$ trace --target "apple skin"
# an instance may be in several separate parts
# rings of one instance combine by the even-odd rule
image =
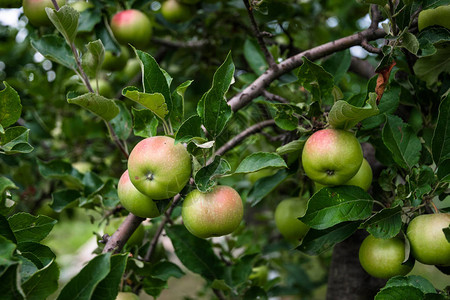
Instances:
[[[348,181],[358,172],[363,160],[363,155],[361,147],[358,141],[354,135],[347,131],[336,129],[324,129],[316,132],[309,137],[304,146],[301,158],[303,168],[307,176],[314,181],[324,185],[340,185]]]
[[[143,194],[136,189],[130,180],[127,169],[122,175],[119,181],[118,186],[118,195],[121,203],[123,207],[133,214],[142,218],[154,218],[160,216],[162,212],[158,208],[157,206],[151,198]]]
[[[386,279],[398,275],[405,275],[412,270],[413,266],[409,265],[402,265],[402,263],[405,259],[405,242],[398,238],[384,239],[375,238],[373,235],[370,235],[365,238],[360,247],[359,252],[359,260],[361,265],[366,272],[374,277]]]
[[[447,228],[450,224],[450,213],[438,213],[436,214],[428,214],[415,217],[409,224],[407,230],[407,236],[410,242],[412,253],[416,260],[424,264],[433,265],[450,266],[450,243],[448,242],[442,229]]]
[[[180,192],[189,180],[191,173],[191,158],[185,147],[181,144],[174,145],[174,138],[163,136],[157,136],[144,139],[136,145],[129,155],[128,166],[129,175],[132,183],[139,191],[154,200],[158,200],[170,198],[174,196]]]
[[[305,224],[297,218],[304,215],[306,211],[307,206],[307,202],[299,198],[289,198],[280,202],[277,206],[275,212],[275,220],[276,226],[285,239],[295,244],[305,236],[309,229],[309,226]]]
[[[115,37],[119,43],[125,45],[129,43],[136,47],[141,49],[146,47],[149,43],[152,35],[152,25],[150,21],[147,16],[143,13],[137,10],[133,9],[129,9],[117,13],[112,17],[110,25],[112,31]]]
[[[70,6],[71,6],[76,10],[81,13],[82,12],[90,8],[94,8],[96,6],[91,2],[81,1],[77,1],[70,4]]]
[[[135,77],[141,70],[141,65],[139,60],[135,58],[128,60],[126,65],[123,71],[126,77],[126,78],[131,79]]]
[[[360,187],[364,190],[367,191],[370,187],[372,182],[373,176],[372,169],[370,165],[366,159],[363,159],[363,163],[362,163],[360,168],[356,174],[348,181],[342,184],[345,185],[351,185]],[[322,188],[326,186],[322,185],[316,182],[315,183],[315,187],[316,191],[320,190]]]
[[[190,192],[184,200],[182,208],[182,217],[185,227],[195,236],[202,238],[206,238],[226,235],[232,233],[239,225],[243,218],[243,206],[241,197],[234,189],[228,186],[215,186],[209,193],[203,193],[197,190]]]
[[[103,69],[109,71],[116,71],[124,69],[129,59],[129,52],[127,48],[123,46],[121,46],[121,51],[119,55],[115,55],[113,52],[109,51],[105,51],[104,62],[103,60],[102,67]]]
[[[126,245],[130,247],[141,244],[143,239],[145,235],[145,230],[142,224],[140,224],[129,238],[126,244]],[[112,236],[114,233],[119,227],[123,222],[125,219],[125,217],[119,217],[121,218],[116,218],[110,219],[108,223],[105,227],[104,230],[104,234],[109,234],[107,235]]]
[[[419,13],[418,20],[418,27],[420,31],[429,26],[437,25],[442,26],[450,30],[450,5],[443,5],[445,6],[440,6],[433,9],[429,9],[423,10]]]
[[[119,292],[115,300],[138,300],[140,299],[139,296],[133,293],[129,292]]]
[[[176,0],[167,0],[162,4],[161,9],[161,13],[166,20],[172,23],[175,23],[184,22],[188,20],[192,17],[191,8],[188,6],[184,4],[180,3]]]
[[[33,26],[48,26],[52,24],[46,13],[45,8],[47,7],[54,8],[53,4],[51,0],[23,0],[23,8],[24,14],[28,19]],[[57,0],[59,7],[63,6],[65,4],[65,0]]]

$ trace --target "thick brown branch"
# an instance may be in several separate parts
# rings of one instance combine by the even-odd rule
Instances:
[[[255,98],[262,94],[263,90],[273,81],[283,75],[302,65],[304,56],[311,60],[316,60],[336,52],[349,48],[353,46],[360,45],[363,40],[371,41],[385,36],[386,34],[383,29],[378,29],[374,30],[368,29],[361,32],[333,41],[300,53],[287,59],[279,64],[277,69],[269,69],[259,77],[250,85],[241,92],[231,98],[228,102],[234,112],[245,106]]]
[[[263,35],[260,31],[257,24],[253,14],[252,8],[250,5],[248,0],[243,0],[244,3],[247,9],[248,14],[253,28],[254,33],[257,38],[258,43],[271,69],[277,69],[277,65],[272,55],[268,50],[264,40]]]
[[[115,233],[109,238],[102,252],[103,253],[114,251],[116,253],[120,252],[125,244],[136,229],[145,219],[134,215],[130,213],[119,227]]]
[[[367,79],[369,79],[375,75],[375,69],[368,61],[364,60],[354,57],[351,58],[351,63],[349,68],[349,72],[350,71],[358,75]]]

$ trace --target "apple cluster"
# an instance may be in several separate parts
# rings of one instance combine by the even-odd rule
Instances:
[[[173,138],[165,136],[157,136],[147,138],[139,142],[130,153],[128,161],[128,169],[122,175],[118,184],[118,195],[122,206],[134,215],[144,218],[155,218],[162,214],[155,201],[171,198],[180,193],[190,179],[191,173],[191,158],[185,147],[181,144],[176,144]],[[219,185],[212,188],[209,192],[203,193],[197,190],[191,191],[184,200],[182,208],[182,216],[184,224],[189,231],[194,235],[201,238],[226,235],[234,231],[239,225],[243,217],[243,204],[240,196],[232,187]]]

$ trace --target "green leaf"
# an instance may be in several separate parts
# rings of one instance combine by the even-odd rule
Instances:
[[[416,55],[419,49],[419,42],[417,38],[412,34],[408,31],[408,28],[404,28],[406,29],[400,34],[399,39],[399,46],[404,48],[411,52],[411,53]]]
[[[144,93],[151,94],[161,94],[163,97],[162,103],[163,102],[167,103],[165,109],[168,113],[170,115],[173,108],[171,96],[169,86],[165,75],[154,58],[149,54],[139,50],[135,49],[136,57],[141,61],[143,68],[143,72],[142,77]],[[166,113],[164,116],[168,115]]]
[[[9,179],[5,177],[0,177],[0,197],[2,197],[5,192],[11,189],[18,189],[18,187]]]
[[[57,290],[58,286],[59,274],[60,274],[58,266],[56,262],[52,260],[53,261],[35,273],[26,281],[22,284],[22,288],[27,300],[38,300],[45,299]]]
[[[312,94],[313,101],[323,101],[327,95],[331,95],[334,85],[334,80],[333,76],[329,73],[321,66],[312,62],[305,57],[303,57],[303,63],[299,69],[297,75],[300,86],[301,85]]]
[[[49,247],[35,242],[22,242],[17,244],[17,248],[20,252],[20,255],[28,259],[39,269],[41,269],[50,264],[56,257]]]
[[[10,265],[16,263],[16,258],[13,257],[14,251],[15,253],[16,246],[12,240],[8,239],[2,235],[0,235],[0,276],[3,269],[2,267]]]
[[[17,242],[38,242],[45,238],[50,232],[57,221],[49,217],[41,215],[37,216],[22,212],[23,213],[18,213],[8,218],[9,224],[16,238]]]
[[[326,59],[322,64],[322,66],[328,73],[333,74],[335,84],[338,84],[347,73],[349,68],[351,64],[351,59],[352,57],[349,50],[339,51],[339,52],[335,53]]]
[[[19,269],[20,264],[16,263],[9,266],[4,272],[0,274],[0,291],[2,300],[19,300],[26,299],[22,289],[19,285],[20,281],[20,267]]]
[[[427,27],[419,33],[417,37],[419,41],[421,52],[419,53],[419,57],[430,56],[435,54],[437,50],[435,45],[439,45],[441,43],[450,41],[450,30],[446,28],[442,27]]]
[[[261,49],[255,40],[246,39],[245,43],[244,44],[244,56],[248,64],[254,73],[256,73],[258,76],[262,74],[268,69],[268,65],[263,53],[262,53]]]
[[[113,35],[112,31],[109,25],[109,22],[107,18],[103,18],[103,21],[99,22],[94,28],[96,37],[100,39],[104,45],[105,51],[110,51],[114,53],[117,53],[121,51],[120,46],[117,42]],[[101,17],[101,12],[97,14]],[[82,23],[81,26],[83,25]]]
[[[288,173],[284,168],[275,174],[271,176],[264,177],[256,181],[254,185],[250,191],[247,197],[247,202],[249,202],[252,207],[259,203],[260,201],[272,191],[288,177]]]
[[[363,3],[367,3],[368,5],[368,3],[375,4],[382,6],[384,6],[389,2],[386,0],[363,0]]]
[[[221,261],[214,253],[210,243],[203,239],[198,238],[189,233],[183,225],[175,225],[165,229],[172,242],[177,256],[186,268],[193,272],[199,274],[207,280],[211,282],[217,279],[222,279],[224,274],[224,267]]]
[[[284,160],[278,154],[274,153],[261,152],[257,152],[251,154],[242,160],[237,168],[234,173],[250,173],[255,172],[262,169],[271,167],[274,168],[288,168]]]
[[[193,81],[189,80],[179,85],[172,94],[173,108],[171,113],[170,116],[171,123],[174,130],[178,129],[182,123],[184,119],[184,96],[186,89],[190,86]]]
[[[439,75],[444,72],[448,73],[450,69],[450,46],[445,48],[438,48],[435,54],[431,56],[423,57],[419,58],[416,62],[413,68],[415,73],[417,77],[426,82],[427,86],[431,86],[435,84],[438,80]]]
[[[448,159],[444,161],[441,161],[438,167],[437,174],[438,177],[441,182],[450,182],[450,159]]]
[[[163,120],[167,116],[169,112],[167,103],[165,101],[163,94],[159,93],[154,93],[152,94],[139,92],[136,87],[126,87],[122,92],[123,96],[140,104],[147,108],[151,111],[158,117]]]
[[[178,130],[175,135],[175,143],[188,143],[194,138],[203,136],[203,132],[201,128],[202,123],[201,122],[201,118],[197,115],[193,115],[183,122]]]
[[[115,299],[118,293],[121,282],[127,263],[128,253],[112,255],[110,261],[111,265],[110,270],[107,276],[103,280],[99,282],[94,291],[90,299],[102,300],[106,300]]]
[[[100,23],[102,19],[101,8],[99,5],[94,6],[96,7],[89,8],[81,12],[80,11],[78,26],[78,32],[91,32],[93,31],[95,26]]]
[[[255,258],[258,254],[249,254],[247,255],[242,256],[244,257],[239,258],[239,260],[231,266],[231,271],[232,279],[231,277],[232,284],[233,286],[237,286],[246,282],[252,272],[253,262]]]
[[[152,112],[147,109],[143,109],[139,110],[132,107],[132,113],[134,120],[133,127],[133,131],[134,135],[139,136],[145,138],[155,136],[157,135],[158,120]]]
[[[401,216],[402,208],[401,206],[397,206],[393,208],[385,208],[375,214],[362,224],[363,229],[364,228],[371,234],[377,238],[389,239],[394,237],[400,232],[402,224]]]
[[[344,222],[331,227],[324,230],[317,230],[311,228],[303,239],[301,244],[296,249],[306,254],[311,255],[318,255],[333,247],[337,243],[341,242],[351,236],[358,228],[361,222],[357,221],[358,222]]]
[[[62,37],[55,35],[45,35],[36,39],[32,39],[31,42],[32,47],[46,58],[64,66],[71,69],[76,70],[77,66],[71,50],[69,46]]]
[[[285,145],[281,146],[276,149],[276,153],[279,155],[283,155],[295,152],[299,152],[303,149],[304,145],[306,142],[307,138],[304,136],[302,136],[299,140],[295,140]]]
[[[229,53],[225,61],[217,70],[214,75],[212,86],[202,97],[197,106],[197,113],[202,118],[202,122],[210,135],[214,138],[218,136],[223,130],[231,118],[232,114],[232,111],[225,98],[227,92],[234,79],[233,77],[235,69],[234,64],[232,60],[231,53]]]
[[[379,105],[378,103],[379,114],[375,115],[363,120],[361,123],[362,125],[362,129],[367,130],[379,127],[379,126],[385,122],[385,114],[393,114],[397,109],[399,105],[400,98],[401,88],[400,86],[394,84],[390,84],[386,89],[381,99]]]
[[[92,259],[81,271],[66,284],[60,293],[57,299],[60,300],[64,300],[68,299],[75,300],[85,300],[92,299],[91,297],[97,285],[105,278],[106,278],[110,271],[110,261],[111,253],[107,253],[105,254],[101,254]]]
[[[167,261],[162,261],[157,263],[157,264],[153,266],[151,274],[151,277],[165,281],[167,281],[170,277],[179,278],[180,278],[186,274],[175,264],[171,262]]]
[[[65,162],[61,160],[54,160],[49,162],[45,162],[37,160],[38,167],[40,172],[42,176],[48,179],[56,179],[63,180],[65,183],[75,187],[76,188],[82,189],[83,185],[82,181],[84,176],[79,172],[69,163]]]
[[[215,179],[230,172],[231,171],[231,167],[227,161],[223,159],[218,156],[216,156],[211,164],[201,168],[197,172],[194,176],[194,181],[196,185],[198,190],[204,193],[210,190],[215,184]]]
[[[108,122],[118,115],[120,111],[118,106],[115,104],[114,100],[106,98],[100,95],[93,93],[87,93],[80,96],[76,96],[69,93],[67,97],[67,101],[72,104],[76,104],[88,110],[101,118],[105,121]]]
[[[148,294],[156,298],[159,296],[162,291],[168,287],[167,282],[165,281],[154,278],[145,278],[142,283],[143,287],[143,290]]]
[[[28,153],[32,152],[34,149],[28,142],[29,135],[30,129],[20,126],[12,127],[7,128],[4,134],[0,134],[0,153],[2,152],[5,154]]]
[[[440,103],[439,110],[439,114],[437,123],[433,134],[432,143],[432,149],[433,159],[439,167],[440,162],[450,158],[450,94]]]
[[[105,52],[104,47],[100,39],[90,42],[86,45],[87,51],[83,54],[82,61],[82,66],[87,75],[92,78],[96,78],[101,69],[102,64],[104,60]]]
[[[375,297],[375,300],[406,299],[420,299],[424,299],[424,294],[431,294],[436,293],[436,290],[430,282],[424,278],[420,276],[414,275],[409,276],[398,276],[391,278]]]
[[[110,121],[111,125],[119,139],[126,141],[127,139],[131,133],[132,129],[132,118],[130,113],[124,102],[116,100],[115,102],[119,109],[119,114],[114,118]]]
[[[418,137],[410,126],[402,121],[399,117],[391,115],[386,115],[387,121],[382,132],[382,138],[385,145],[390,151],[395,162],[401,167],[410,169],[419,161],[421,148],[422,148],[421,143]]]
[[[5,81],[4,82],[5,88],[0,91],[0,125],[5,128],[13,124],[20,118],[22,107],[18,93]]]
[[[104,183],[102,179],[96,174],[92,172],[87,172],[84,177],[83,179],[84,191],[84,195],[86,196],[90,196],[96,192],[102,187]]]
[[[57,12],[55,9],[48,7],[44,8],[50,20],[54,25],[58,31],[62,34],[68,43],[73,43],[75,39],[77,32],[78,23],[79,15],[78,11],[77,11],[69,5],[63,5]]]
[[[328,116],[330,127],[346,130],[353,128],[357,124],[363,120],[367,118],[378,114],[379,112],[376,103],[376,94],[371,93],[367,102],[364,107],[356,107],[343,100],[340,100],[335,103],[331,109]]]
[[[15,236],[11,229],[7,219],[2,215],[0,215],[0,236],[5,238],[15,243],[17,243]],[[3,248],[1,247],[0,247],[1,250]]]
[[[298,219],[315,229],[326,229],[342,222],[351,221],[363,220],[371,215],[373,204],[373,200],[369,194],[359,187],[353,186],[339,186],[335,187],[327,187],[323,188],[312,196],[308,202],[308,207],[304,216]]]

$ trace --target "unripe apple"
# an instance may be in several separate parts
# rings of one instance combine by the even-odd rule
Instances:
[[[129,175],[132,183],[140,192],[148,196],[154,200],[158,200],[170,198],[174,196],[180,192],[189,180],[191,173],[191,158],[185,147],[181,144],[175,145],[173,138],[162,136],[156,136],[144,139],[136,145],[129,155],[128,166]]]
[[[158,208],[157,206],[151,198],[143,194],[136,189],[130,180],[127,169],[122,175],[119,181],[118,186],[118,195],[121,203],[123,207],[133,214],[140,217],[145,218],[154,218],[160,216],[162,212]]]
[[[91,2],[81,1],[77,1],[70,4],[70,6],[71,6],[76,10],[81,13],[82,12],[90,8],[92,8],[96,6]]]
[[[188,194],[183,203],[182,210],[182,218],[185,226],[192,234],[200,238],[206,238],[226,235],[232,233],[239,225],[243,217],[243,206],[241,197],[234,189],[228,186],[215,186],[210,192],[204,193],[194,190]]]
[[[369,236],[365,238],[360,247],[359,254],[359,260],[363,269],[373,277],[382,278],[386,279],[398,275],[405,275],[412,270],[413,266],[404,264],[401,263],[405,260],[405,242],[398,238],[384,239],[376,238],[370,234]]]
[[[116,13],[111,20],[110,26],[113,33],[118,42],[125,45],[129,43],[138,48],[145,48],[149,44],[152,33],[152,25],[150,21],[147,16],[143,13],[137,10],[133,9],[129,9]]]
[[[141,70],[141,65],[139,60],[135,58],[131,59],[129,59],[123,71],[127,79],[130,79],[135,77]]]
[[[129,292],[119,292],[116,298],[116,300],[138,300],[140,299],[139,296],[133,293]]]
[[[309,178],[318,183],[331,186],[340,185],[348,181],[358,172],[363,160],[363,156],[361,147],[355,136],[350,132],[338,129],[325,129],[316,132],[309,137],[304,146],[301,159],[304,171]]]
[[[278,229],[285,239],[293,243],[296,243],[304,237],[309,230],[309,226],[298,220],[298,217],[302,217],[305,213],[307,206],[306,202],[299,198],[289,198],[280,202],[277,206],[275,212],[275,222]]]
[[[103,96],[107,98],[110,98],[114,97],[114,92],[110,84],[107,80],[106,80],[102,78],[98,79],[98,94]],[[82,93],[86,93],[89,91],[88,90],[85,85],[79,85],[76,89],[78,92]],[[97,90],[97,84],[95,79],[91,79],[90,82],[91,85],[94,90]]]
[[[249,181],[253,184],[258,180],[262,178],[267,177],[273,175],[277,172],[277,170],[273,168],[264,168],[264,169],[256,171],[257,172],[248,173],[246,176]]]
[[[429,26],[438,25],[450,29],[450,5],[445,5],[430,9],[423,10],[419,13],[418,20],[418,27],[420,31]]]
[[[23,0],[23,8],[24,14],[28,19],[33,26],[48,26],[52,24],[46,13],[45,9],[46,7],[55,8],[51,0]],[[63,6],[65,4],[65,0],[57,0],[59,7]]]
[[[372,170],[370,165],[366,159],[363,159],[363,163],[362,163],[360,168],[356,174],[348,181],[342,184],[343,185],[351,185],[360,187],[366,191],[370,188],[373,176]],[[315,185],[316,191],[320,190],[321,188],[326,186],[315,182]]]
[[[167,0],[162,4],[161,9],[161,13],[166,20],[173,23],[184,22],[188,20],[192,17],[191,8],[188,6],[179,2],[176,0]]]
[[[131,247],[136,245],[140,245],[145,235],[145,231],[143,226],[144,225],[140,224],[129,238],[126,244],[127,245]],[[120,218],[116,218],[110,219],[107,225],[105,226],[104,230],[104,234],[108,234],[111,237],[123,222],[125,220],[125,216]]]
[[[104,62],[103,60],[102,67],[103,69],[109,71],[115,71],[124,69],[128,61],[129,57],[129,53],[128,49],[124,46],[121,46],[121,50],[119,54],[117,55],[115,54],[111,51],[105,51]]]
[[[450,242],[448,242],[443,231],[444,228],[448,228],[450,224],[450,213],[437,213],[435,214],[428,214],[415,217],[409,224],[407,230],[407,236],[410,242],[412,254],[419,262],[425,264],[446,266],[450,265]]]

